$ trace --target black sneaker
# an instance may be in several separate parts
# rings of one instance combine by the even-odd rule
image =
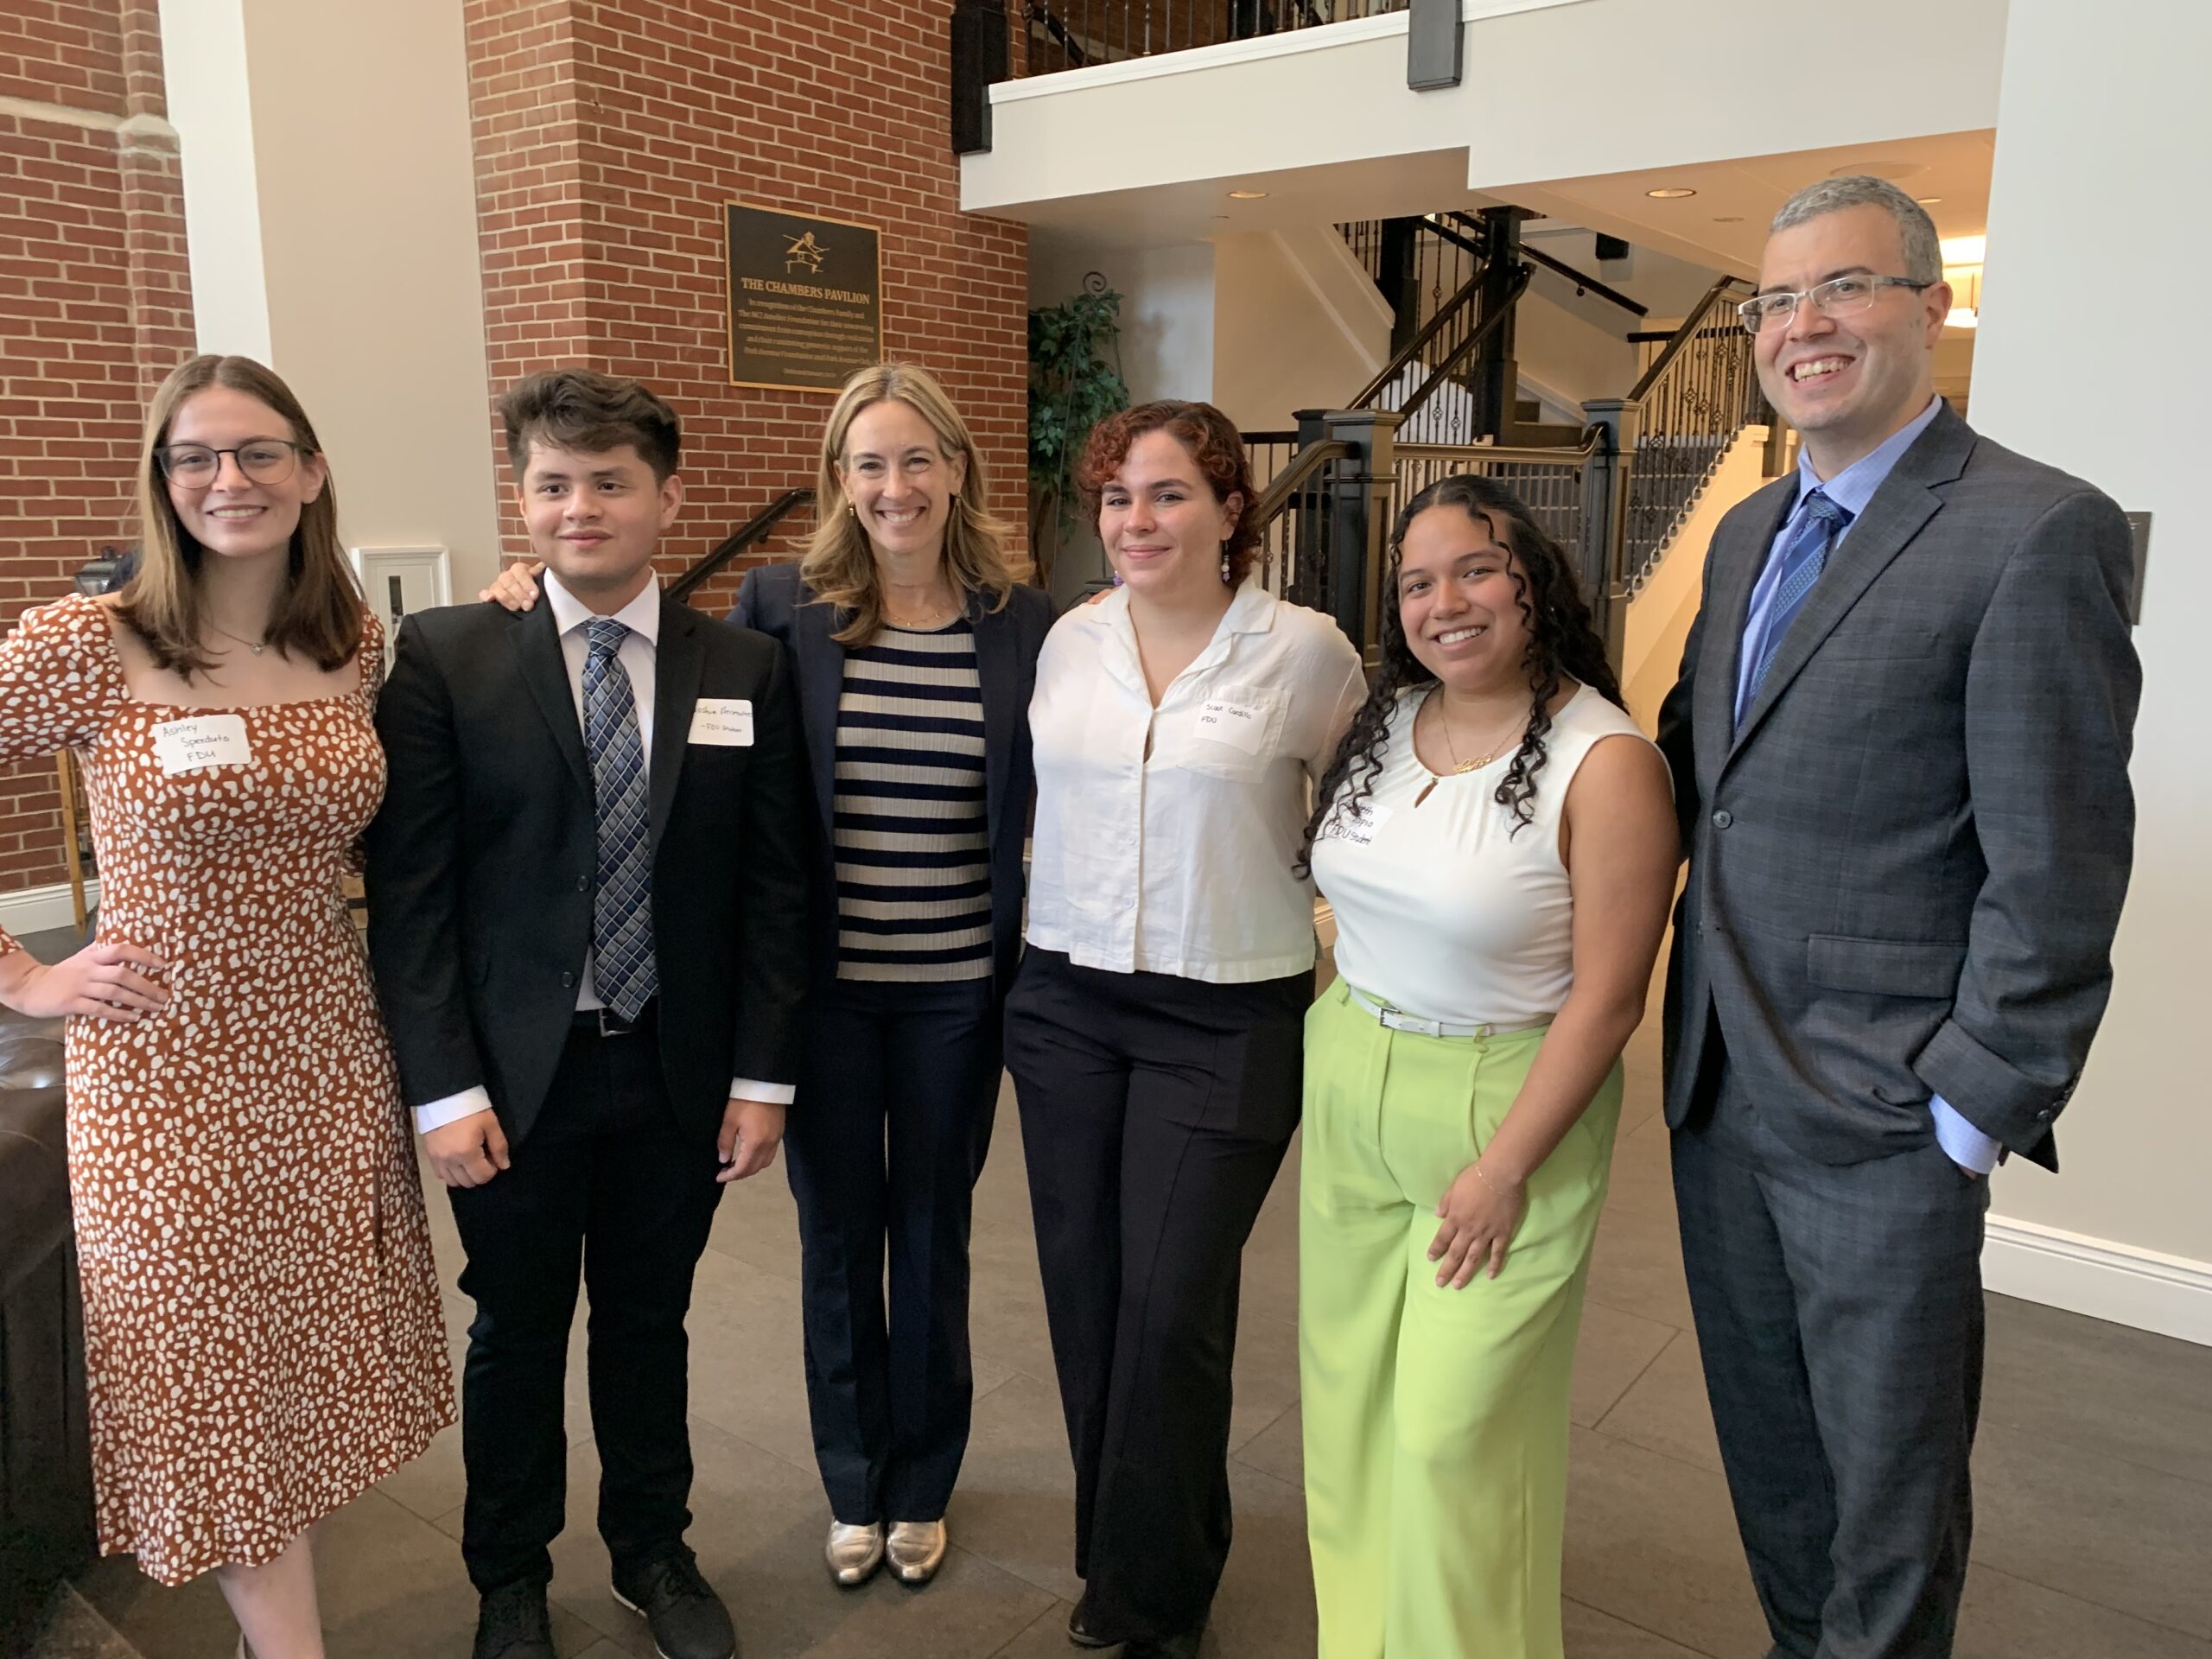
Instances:
[[[535,1581],[508,1585],[481,1595],[472,1659],[556,1659],[550,1635],[546,1586]]]
[[[617,1567],[611,1588],[616,1599],[646,1619],[661,1659],[734,1659],[736,1650],[734,1627],[727,1609],[696,1567],[696,1558],[689,1548],[680,1545],[639,1567],[626,1571]]]

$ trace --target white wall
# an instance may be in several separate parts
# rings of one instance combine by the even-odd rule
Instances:
[[[1322,261],[1326,250],[1304,228],[1287,235],[1267,232],[1224,236],[1215,245],[1214,400],[1243,431],[1288,429],[1299,409],[1342,409],[1389,359],[1389,313],[1363,272],[1372,303],[1353,304]],[[1325,226],[1321,231],[1343,248],[1341,236]]]
[[[1204,243],[1149,248],[1116,247],[1065,232],[1038,230],[1030,240],[1028,302],[1032,309],[1062,302],[1081,290],[1086,276],[1095,270],[1122,296],[1118,362],[1133,404],[1166,398],[1209,402],[1213,396],[1214,250]],[[1070,603],[1087,582],[1109,573],[1095,534],[1079,520],[1065,532],[1050,551],[1051,591],[1058,602]]]
[[[2206,143],[2201,69],[2212,57],[2212,16],[2190,0],[2102,8],[2088,27],[2075,0],[2012,0],[1992,189],[1985,299],[1974,362],[1974,423],[1995,439],[2095,481],[2126,508],[2155,514],[2143,624],[2135,635],[2145,678],[2132,769],[2139,816],[2133,887],[2115,949],[2116,990],[2083,1080],[2058,1129],[2064,1172],[2057,1179],[2016,1164],[1999,1173],[1993,1198],[2000,1217],[2177,1259],[2141,1262],[2139,1274],[2194,1285],[2198,1307],[2212,1302],[2212,1084],[2202,1047],[2203,963],[2212,937],[2212,747],[2204,725],[2202,664],[2212,590],[2199,498],[2204,436],[2186,415],[2190,366],[2207,360],[2200,330],[2157,297],[2196,293],[2212,265],[2212,231],[2198,207]],[[2054,205],[2087,200],[2102,222],[2156,228],[2130,240],[2125,270],[2083,251],[2081,225]],[[2211,1313],[2196,1338],[2212,1342]]]
[[[497,518],[463,30],[460,10],[443,0],[384,0],[377,6],[302,4],[296,0],[164,0],[162,22],[172,112],[182,149],[188,232],[200,346],[259,356],[287,378],[308,410],[330,455],[347,545],[442,545],[450,550],[454,596],[470,595],[497,570]]]
[[[1735,0],[1561,0],[1478,16],[1465,24],[1467,74],[1459,88],[1417,94],[1406,88],[1404,14],[995,86],[993,150],[963,160],[963,207],[994,212],[1113,193],[1326,168],[1370,192],[1363,213],[1431,211],[1437,199],[1384,202],[1376,195],[1393,176],[1436,178],[1419,160],[1450,153],[1466,188],[1486,192],[1530,182],[1986,127],[1993,124],[2006,0],[1861,0],[1850,12],[1853,42],[1906,42],[1848,74],[1848,96],[1806,96],[1792,74],[1777,73],[1774,43],[1800,24],[1819,30],[1819,9],[1798,0],[1756,22]],[[1315,222],[1332,216],[1287,179],[1269,201],[1238,205],[1238,229]],[[1220,191],[1193,191],[1191,210],[1222,211]]]
[[[1206,402],[1211,398],[1214,342],[1214,252],[1204,243],[1146,248],[1116,247],[1058,231],[1039,230],[1031,236],[1028,302],[1033,308],[1060,302],[1080,291],[1085,275],[1096,270],[1122,297],[1119,362],[1134,404],[1169,397]]]

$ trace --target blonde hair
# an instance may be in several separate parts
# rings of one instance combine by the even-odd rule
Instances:
[[[280,377],[246,357],[206,354],[190,359],[171,372],[154,396],[145,425],[136,493],[142,545],[138,569],[121,591],[115,613],[144,642],[156,663],[188,678],[213,666],[200,643],[201,605],[197,578],[203,550],[180,522],[158,461],[177,410],[193,394],[217,385],[253,397],[287,422],[302,463],[323,457],[321,446],[301,404]],[[364,632],[363,605],[338,536],[334,488],[327,471],[316,499],[303,505],[290,541],[288,582],[267,629],[266,639],[284,655],[296,651],[326,671],[336,671],[359,653]]]
[[[962,599],[981,598],[994,613],[1004,606],[1013,588],[1029,573],[1029,561],[1006,550],[1008,526],[982,505],[988,495],[987,474],[967,425],[936,378],[918,365],[887,361],[858,372],[845,383],[824,426],[816,487],[816,528],[799,566],[800,577],[818,601],[842,612],[843,626],[832,636],[840,644],[855,649],[871,643],[884,625],[881,585],[872,546],[854,514],[846,510],[838,474],[851,425],[863,410],[880,402],[897,401],[912,409],[934,430],[943,458],[965,457],[965,480],[952,498],[942,556],[950,582]]]

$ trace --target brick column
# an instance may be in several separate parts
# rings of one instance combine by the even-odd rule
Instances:
[[[23,608],[64,595],[74,570],[105,546],[133,540],[131,494],[146,393],[192,346],[192,319],[174,135],[164,119],[157,22],[151,0],[60,1],[0,12],[0,93],[33,107],[0,115],[0,624],[10,627]],[[0,894],[65,879],[53,764],[44,760],[0,771]]]

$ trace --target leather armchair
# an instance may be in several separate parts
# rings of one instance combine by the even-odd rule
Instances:
[[[30,1021],[0,1009],[0,1656],[15,1656],[29,1644],[33,1623],[53,1582],[91,1560],[94,1547],[81,1312],[70,1212],[64,1128],[60,1021]]]

